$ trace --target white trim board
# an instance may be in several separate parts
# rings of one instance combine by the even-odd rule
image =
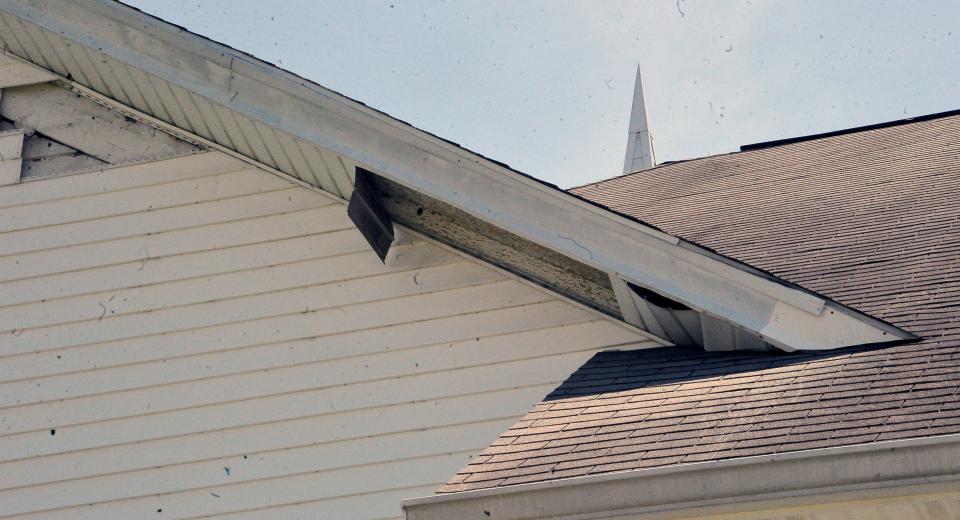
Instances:
[[[428,196],[454,206],[504,230],[680,302],[707,315],[738,325],[783,350],[816,350],[916,339],[909,333],[713,253],[537,181],[278,68],[117,3],[100,0],[33,2],[17,0],[0,5],[0,13],[48,36],[40,44],[36,38],[3,45],[62,76],[85,77],[82,63],[57,59],[60,44],[82,47],[115,70],[132,70],[179,92],[186,92],[228,113],[253,136],[261,127],[276,135],[314,145]],[[83,85],[103,95],[124,91],[121,83],[111,85],[112,77],[101,74]],[[273,156],[268,146],[277,138],[265,138],[262,151],[253,147],[243,155]],[[228,139],[211,134],[212,140],[229,148]],[[148,102],[137,108],[152,116]],[[289,174],[280,163],[276,168]]]

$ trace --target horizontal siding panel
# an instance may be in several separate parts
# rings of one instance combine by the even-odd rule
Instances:
[[[145,263],[142,259],[99,267],[75,270],[22,280],[0,283],[0,309],[10,306],[94,293],[105,293],[109,299],[110,291],[214,275],[219,273],[234,272],[322,257],[367,251],[369,247],[361,235],[353,229],[341,229],[249,244],[240,244],[212,250],[181,253],[159,258],[154,257]]]
[[[153,363],[167,366],[177,360],[195,364],[227,366],[230,359],[256,358],[267,365],[290,363],[299,356],[316,356],[317,345],[322,345],[324,356],[334,358],[478,337],[482,334],[505,334],[513,331],[557,326],[567,323],[575,323],[585,318],[580,310],[561,302],[553,301],[512,306],[498,305],[502,301],[494,300],[486,303],[491,309],[478,309],[462,314],[456,312],[463,309],[437,306],[419,315],[417,319],[405,321],[386,315],[371,317],[377,321],[368,321],[360,329],[340,328],[318,329],[317,325],[325,323],[324,314],[341,314],[335,311],[290,315],[249,322],[243,330],[229,325],[107,343],[102,343],[4,358],[4,374],[9,382],[37,379],[47,376],[107,369],[131,364]]]
[[[54,451],[61,452],[156,439],[293,419],[301,417],[372,408],[384,408],[403,404],[494,390],[515,388],[521,380],[525,385],[549,382],[557,384],[570,374],[569,366],[580,366],[593,354],[579,352],[553,356],[549,368],[543,360],[524,360],[388,379],[362,381],[345,385],[303,389],[304,382],[284,383],[274,378],[266,396],[242,397],[257,392],[257,387],[245,386],[239,389],[234,400],[223,403],[223,395],[197,396],[192,400],[178,392],[154,393],[161,406],[168,407],[179,396],[189,408],[176,408],[166,412],[56,428],[56,435],[51,435],[48,430],[31,432],[0,437],[0,457],[4,459],[39,456]],[[206,387],[186,390],[224,392],[214,381]],[[99,408],[91,413],[96,417],[110,417],[114,410]],[[285,393],[275,392],[285,386],[292,387]]]
[[[404,516],[400,505],[404,499],[431,495],[440,485],[431,484],[423,486],[396,489],[375,493],[369,493],[318,501],[312,501],[289,505],[268,507],[218,515],[211,517],[220,520],[261,520],[265,514],[280,518],[306,519],[321,518],[353,518],[357,511],[363,511],[370,520],[403,520]]]
[[[249,387],[267,391],[272,380],[301,381],[314,385],[321,381],[326,387],[359,381],[401,377],[419,373],[448,370],[516,359],[537,358],[571,352],[591,351],[597,347],[595,337],[608,333],[612,338],[603,344],[609,346],[619,332],[624,344],[634,340],[626,329],[609,330],[613,325],[603,320],[552,328],[424,346],[342,358],[324,359],[327,355],[324,341],[306,340],[299,343],[313,345],[310,356],[318,359],[274,366],[261,359],[244,356],[246,364],[231,362],[237,351],[222,353],[216,358],[169,360],[149,364],[113,368],[109,378],[92,379],[87,373],[0,385],[0,403],[19,398],[18,406],[48,401],[77,398],[126,390],[153,387],[160,392],[176,392],[176,384],[182,385],[190,381],[191,392],[213,396],[218,393],[205,388],[205,384],[216,381],[228,388],[234,388],[233,397],[244,398],[242,388]],[[290,352],[292,347],[308,350],[295,343],[273,345],[274,350]],[[524,349],[510,348],[518,344],[530,345]],[[278,392],[297,391],[285,388]]]
[[[497,274],[474,263],[462,263],[412,272],[384,273],[369,277],[284,290],[118,316],[108,316],[19,331],[0,337],[0,350],[12,353],[60,348],[66,345],[101,342],[251,320],[268,315],[278,315],[344,306],[359,302],[397,298],[422,292],[457,288],[491,282],[497,278]]]
[[[466,298],[493,296],[508,304],[538,301],[542,295],[530,288],[511,281],[505,281],[485,285],[424,294],[402,299],[383,300],[367,304],[338,307],[319,312],[303,312],[304,305],[295,306],[294,315],[305,317],[308,324],[318,330],[342,328],[368,328],[355,325],[374,318],[373,313],[394,311],[393,319],[404,321],[415,321],[425,308],[438,307],[468,308],[472,306]],[[154,412],[161,410],[192,405],[190,399],[206,399],[196,395],[176,396],[162,392],[155,401],[143,401],[138,393],[130,393],[123,399],[114,399],[107,396],[73,399],[68,407],[55,402],[29,406],[9,408],[0,415],[0,431],[26,431],[48,428],[53,417],[60,426],[85,422]],[[230,323],[233,334],[245,335],[254,323]],[[279,328],[273,328],[263,332],[281,333]],[[165,333],[159,339],[170,341]],[[7,451],[0,447],[0,454]]]
[[[653,346],[633,331],[493,269],[415,237],[395,246],[383,265],[348,220],[343,204],[214,152],[24,184],[0,190],[0,204],[13,209],[0,215],[0,270],[0,332],[0,415],[0,516],[22,518],[138,518],[163,512],[163,518],[270,518],[290,513],[318,517],[386,518],[400,516],[400,498],[425,494],[439,485],[598,350]],[[282,141],[268,129],[229,123],[224,134],[251,147],[284,151],[272,161],[349,189],[349,172],[337,157]],[[193,98],[155,89],[150,95],[128,94],[142,102],[185,102]]]
[[[454,452],[470,452],[483,449],[490,440],[489,431],[503,431],[510,426],[509,419],[499,418],[482,422],[432,428],[427,435],[420,431],[409,431],[273,451],[223,458],[176,466],[168,466],[88,478],[77,478],[67,481],[0,492],[0,511],[16,512],[18,507],[25,511],[60,508],[127,499],[159,494],[213,488],[226,505],[235,494],[240,484],[315,472],[336,472],[352,466],[387,463],[392,460],[426,457]],[[309,500],[316,495],[309,495],[299,500]],[[229,475],[224,468],[230,468]]]
[[[145,163],[107,168],[101,171],[27,182],[0,187],[0,209],[7,209],[24,205],[62,200],[102,193],[131,189],[240,170],[249,167],[240,161],[220,152],[204,152],[184,156]]]
[[[313,193],[288,184],[285,189],[247,194],[213,200],[193,200],[186,207],[150,208],[137,213],[71,223],[54,227],[46,227],[13,232],[4,240],[0,255],[20,254],[40,250],[123,238],[145,233],[155,233],[264,216],[290,211],[323,207],[330,204]]]
[[[214,460],[242,461],[252,456],[271,452],[410,431],[424,431],[451,425],[477,423],[524,413],[527,409],[524,396],[534,393],[545,395],[555,386],[553,382],[510,389],[403,404],[389,407],[337,412],[297,418],[282,422],[271,422],[238,428],[215,430],[188,435],[155,439],[135,444],[115,444],[94,449],[78,451],[52,451],[47,456],[22,459],[5,463],[1,467],[0,480],[3,489],[21,488],[27,485],[86,477],[153,469],[172,468]],[[489,442],[506,429],[490,433]],[[444,481],[451,473],[437,478]],[[181,473],[193,473],[180,468]],[[41,441],[48,444],[55,439]]]
[[[45,202],[4,209],[3,218],[0,222],[0,232],[9,232],[102,218],[190,204],[294,187],[291,182],[274,176],[267,176],[255,169],[249,168],[229,173],[222,173],[125,190],[93,194],[71,199],[70,204],[65,206],[61,201]],[[325,199],[314,194],[320,202]]]
[[[221,274],[116,290],[10,307],[6,307],[0,315],[0,330],[17,328],[26,329],[48,326],[71,321],[94,320],[101,324],[103,318],[112,318],[140,312],[157,312],[164,309],[204,303],[345,281],[381,274],[383,267],[378,258],[367,251],[326,257]],[[452,263],[460,259],[447,256],[437,256],[434,246],[408,247],[403,261],[390,266],[398,272]]]
[[[348,228],[352,226],[340,206],[330,206],[325,208],[303,210],[274,215],[121,239],[104,243],[87,244],[8,257],[0,257],[0,275],[3,281],[8,281],[134,261],[148,262],[154,258],[186,253],[212,250]],[[104,255],[105,250],[110,250],[110,255]]]
[[[237,510],[259,508],[300,502],[316,497],[319,491],[331,497],[347,497],[358,493],[359,489],[393,489],[401,482],[414,485],[431,483],[438,467],[455,468],[469,459],[469,451],[352,467],[337,471],[311,473],[236,485],[227,489],[231,500],[225,501],[210,494],[215,488],[146,497],[109,503],[55,510],[24,516],[9,516],[9,518],[92,520],[101,520],[105,518],[133,518],[152,517],[159,510],[164,513],[163,518],[193,518],[221,514]],[[355,518],[371,518],[364,514]]]

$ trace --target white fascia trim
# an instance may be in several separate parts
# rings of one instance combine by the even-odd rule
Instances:
[[[839,307],[812,293],[757,274],[745,264],[717,259],[667,234],[539,182],[276,67],[108,0],[14,0],[0,5],[1,9],[41,29],[103,53],[108,57],[203,96],[238,113],[257,120],[300,139],[320,145],[394,181],[463,210],[480,219],[567,256],[664,295],[714,317],[739,325],[785,350],[820,350],[916,338],[908,333],[855,311],[836,312]],[[829,304],[834,312],[824,312]]]
[[[685,518],[709,514],[731,513],[873,498],[890,497],[956,489],[960,478],[960,435],[950,435],[735,459],[575,478],[413,499],[403,502],[407,520],[478,519],[516,520],[537,518],[563,520]]]

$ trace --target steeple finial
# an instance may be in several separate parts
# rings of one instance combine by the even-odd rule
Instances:
[[[630,119],[624,169],[624,174],[651,168],[655,165],[652,138],[649,129],[642,86],[640,68],[638,63],[633,100]]]

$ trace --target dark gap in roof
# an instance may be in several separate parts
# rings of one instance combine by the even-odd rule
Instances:
[[[948,111],[885,122],[815,134],[756,143],[744,145],[740,146],[740,151],[746,151],[764,149],[789,144],[854,133],[897,126],[947,117],[960,115],[960,109]]]

